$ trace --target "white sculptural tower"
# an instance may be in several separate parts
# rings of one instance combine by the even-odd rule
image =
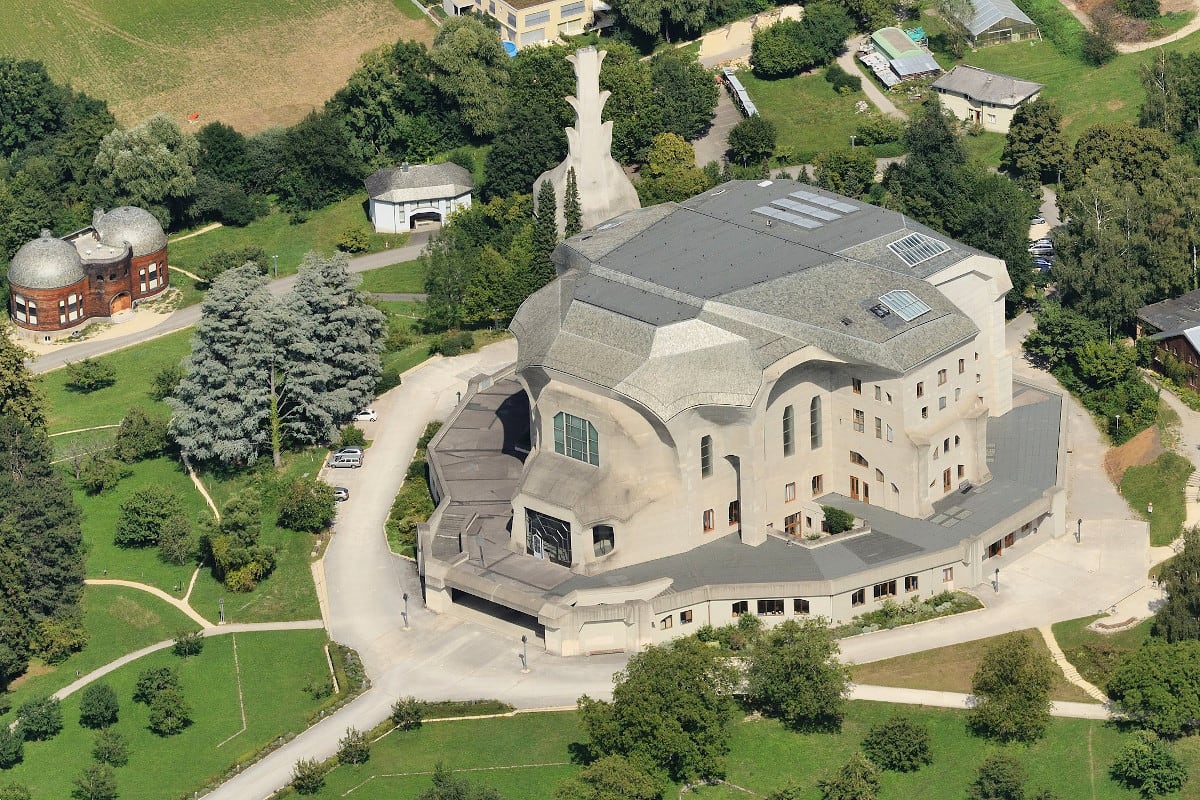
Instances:
[[[554,188],[557,206],[557,222],[560,233],[565,229],[564,201],[568,170],[574,169],[582,213],[582,227],[586,229],[641,205],[631,181],[611,155],[612,121],[601,122],[602,110],[611,92],[599,90],[600,65],[606,53],[589,45],[566,57],[573,65],[577,81],[576,95],[565,98],[576,111],[576,125],[565,129],[569,151],[565,160],[554,168],[543,173],[534,183],[535,201],[543,182],[549,180]]]

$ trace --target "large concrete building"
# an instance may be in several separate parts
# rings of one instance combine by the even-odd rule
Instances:
[[[1017,109],[1022,104],[1036,100],[1044,86],[1038,83],[965,65],[958,65],[932,83],[931,88],[939,94],[943,105],[956,117],[967,123],[979,125],[986,131],[1007,134]]]
[[[560,35],[576,35],[596,27],[605,27],[610,23],[607,16],[611,6],[601,0],[443,0],[443,9],[449,15],[458,15],[470,11],[489,15],[499,23],[502,37],[520,47],[536,44],[558,41]]]
[[[155,216],[140,208],[125,206],[108,211],[96,210],[91,226],[57,239],[48,231],[20,248],[12,258],[8,273],[10,289],[10,318],[21,336],[42,342],[73,333],[93,321],[119,320],[136,303],[159,295],[168,288],[167,237]]]
[[[511,323],[518,342],[518,363],[508,372],[479,378],[428,450],[437,510],[419,537],[427,605],[439,611],[456,602],[494,604],[520,613],[555,654],[638,648],[749,612],[773,619],[812,614],[843,622],[890,599],[921,598],[980,582],[1029,536],[1059,535],[1064,529],[1059,440],[1063,431],[1061,397],[1014,383],[1004,337],[1004,295],[1011,287],[1003,261],[943,237],[899,214],[790,181],[727,183],[685,202],[630,211],[565,241],[555,252],[559,278],[527,300]],[[822,531],[826,506],[853,513],[855,529],[834,535]]]

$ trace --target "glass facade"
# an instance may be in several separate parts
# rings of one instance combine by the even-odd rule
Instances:
[[[526,521],[527,547],[530,554],[535,555],[541,554],[554,563],[570,567],[572,562],[571,529],[568,522],[534,510],[527,507],[525,511]]]

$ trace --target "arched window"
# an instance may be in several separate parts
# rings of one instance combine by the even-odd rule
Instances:
[[[810,448],[815,450],[820,448],[822,444],[822,421],[821,398],[815,395],[810,402]]]
[[[791,404],[784,408],[782,424],[783,451],[785,456],[789,456],[793,455],[795,448],[795,433],[794,408]]]

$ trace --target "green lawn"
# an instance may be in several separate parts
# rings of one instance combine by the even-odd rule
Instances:
[[[182,660],[166,649],[121,668],[104,679],[116,690],[120,704],[120,720],[115,726],[129,741],[130,762],[116,771],[121,800],[160,800],[188,795],[279,736],[303,730],[310,715],[321,705],[302,690],[310,679],[329,676],[323,651],[324,631],[295,631],[228,635],[208,639],[200,656]],[[49,742],[25,744],[25,762],[6,772],[2,779],[28,785],[36,798],[67,798],[74,778],[89,762],[94,733],[78,725],[79,692],[63,702],[64,730]],[[148,708],[131,700],[136,674],[147,667],[167,665],[178,668],[185,699],[192,708],[193,724],[177,736],[161,738],[148,731]],[[247,726],[243,733],[233,649],[235,637]]]
[[[363,281],[359,288],[363,291],[374,293],[425,293],[425,276],[420,260],[413,260],[383,267],[361,273]]]
[[[170,263],[194,271],[211,255],[217,251],[256,246],[263,248],[269,259],[278,254],[279,275],[295,274],[304,255],[314,250],[329,256],[344,230],[355,228],[370,232],[371,228],[364,207],[366,200],[365,191],[312,213],[306,222],[291,225],[288,214],[276,211],[241,228],[226,226],[169,245]],[[370,236],[371,252],[385,249],[385,245],[396,246],[402,243],[401,235],[379,235],[372,232]],[[273,261],[266,266],[273,269]]]
[[[850,136],[856,132],[859,116],[855,112],[855,102],[866,98],[861,92],[843,96],[837,93],[820,73],[770,81],[755,77],[749,70],[742,70],[738,75],[763,117],[774,124],[777,130],[776,155],[790,164],[811,163],[816,154],[825,150],[850,146]]]
[[[120,548],[113,544],[113,534],[120,515],[120,504],[138,491],[151,488],[160,493],[169,492],[179,497],[187,518],[194,521],[208,518],[210,514],[204,501],[177,461],[164,457],[126,465],[130,472],[112,491],[92,496],[79,489],[75,489],[75,498],[83,512],[82,524],[84,540],[87,547],[87,575],[91,578],[123,579],[149,584],[175,596],[183,597],[195,564],[178,565],[164,562],[159,558],[156,547],[136,548]],[[215,619],[215,612],[204,611],[204,616]]]
[[[1152,546],[1163,546],[1169,544],[1182,533],[1182,527],[1186,517],[1184,488],[1187,479],[1194,468],[1189,460],[1173,452],[1163,452],[1151,465],[1129,467],[1121,478],[1120,491],[1133,510],[1150,523],[1150,537]],[[1153,513],[1146,513],[1149,503],[1153,503]]]
[[[87,647],[57,665],[48,665],[35,660],[25,677],[18,679],[5,697],[14,708],[32,697],[48,695],[73,682],[78,674],[85,674],[128,653],[157,642],[172,638],[181,630],[194,630],[199,627],[188,617],[170,605],[142,591],[116,586],[85,586],[82,604],[85,626],[89,634]]]
[[[1137,649],[1149,638],[1152,620],[1148,619],[1129,629],[1111,633],[1102,633],[1088,630],[1087,626],[1101,617],[1092,616],[1058,623],[1051,626],[1054,635],[1065,655],[1084,678],[1103,690],[1124,656]]]
[[[984,132],[976,135],[962,136],[961,141],[969,159],[974,161],[984,166],[994,166],[999,165],[1005,143],[1005,135],[989,132]]]
[[[395,7],[405,16],[411,19],[418,20],[425,20],[427,18],[412,0],[394,0]]]
[[[42,382],[47,395],[49,413],[48,432],[52,434],[69,430],[119,423],[132,406],[139,405],[152,415],[169,416],[169,407],[150,396],[154,375],[166,366],[177,365],[190,352],[191,330],[185,330],[150,340],[138,345],[96,359],[112,366],[117,374],[114,385],[84,394],[66,388],[67,374],[65,370],[56,370],[45,375]]]
[[[696,789],[685,796],[712,799],[760,797],[794,782],[804,788],[804,798],[818,799],[817,780],[845,762],[871,727],[900,711],[930,727],[934,763],[911,775],[884,773],[879,798],[919,797],[923,800],[962,800],[979,764],[991,753],[1006,749],[1024,764],[1029,774],[1030,793],[1048,787],[1065,800],[1123,800],[1137,797],[1110,780],[1107,770],[1126,737],[1114,727],[1093,721],[1053,719],[1047,738],[1030,746],[1005,747],[967,735],[963,711],[858,702],[849,704],[846,722],[839,734],[800,734],[785,730],[777,721],[748,719],[734,725],[727,779],[745,792],[719,786]],[[415,796],[429,787],[429,773],[440,760],[453,770],[472,770],[463,776],[498,790],[505,798],[527,800],[552,797],[555,783],[579,769],[570,764],[570,745],[583,739],[574,713],[554,713],[499,719],[427,724],[413,732],[393,732],[373,746],[370,760],[362,766],[334,768],[318,798],[351,796],[359,800],[387,800]],[[673,798],[680,794],[674,787],[664,796]],[[1194,765],[1191,752],[1180,752]]]

